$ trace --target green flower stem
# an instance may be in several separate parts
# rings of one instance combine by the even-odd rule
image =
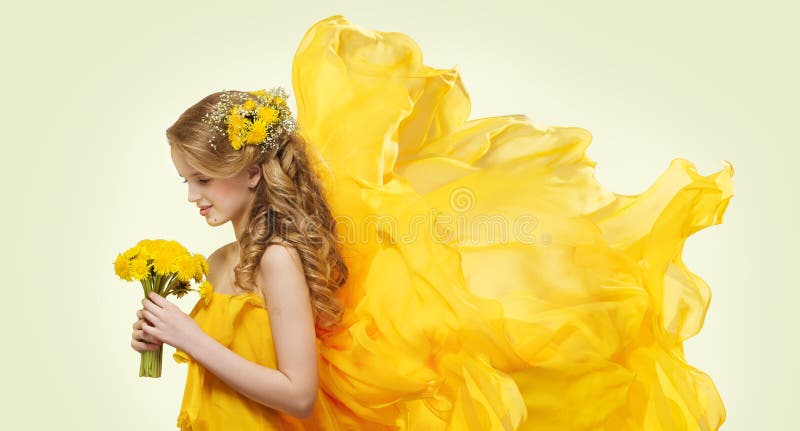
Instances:
[[[154,289],[153,289],[157,294],[162,295],[163,295],[162,290],[162,277],[160,274],[156,274],[155,278]]]
[[[159,346],[158,350],[153,351],[147,350],[141,352],[139,376],[144,377],[159,378],[161,377],[163,353],[163,344]]]
[[[161,344],[157,350],[153,351],[150,350],[140,351],[140,363],[139,376],[143,377],[160,378],[162,369],[163,351],[163,344]],[[143,287],[144,298],[147,298],[148,293],[152,291],[158,292],[159,281],[152,276],[147,276],[140,281]]]
[[[152,280],[149,276],[142,279],[141,280],[141,281],[143,288],[144,297],[146,298],[148,293],[153,290],[152,289]]]
[[[165,295],[165,296],[174,293],[174,286],[178,284],[179,280],[174,272],[169,274],[169,279],[167,283],[167,289]]]

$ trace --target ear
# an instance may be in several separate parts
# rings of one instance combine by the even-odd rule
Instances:
[[[261,169],[260,165],[256,164],[251,164],[247,169],[247,179],[249,185],[253,186],[259,182],[261,175]]]

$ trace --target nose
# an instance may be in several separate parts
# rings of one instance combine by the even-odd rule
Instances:
[[[189,182],[188,185],[187,199],[190,203],[194,203],[200,199],[200,194],[197,190],[195,186],[192,185],[192,182]]]

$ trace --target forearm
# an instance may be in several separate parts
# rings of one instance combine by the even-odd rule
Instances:
[[[291,381],[282,371],[252,362],[242,357],[221,344],[205,333],[201,333],[196,340],[187,351],[192,358],[239,393],[265,406],[279,410],[298,417],[305,417],[311,408],[311,400],[302,399],[299,395]]]

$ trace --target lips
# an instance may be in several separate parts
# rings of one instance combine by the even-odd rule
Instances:
[[[200,208],[199,213],[204,216],[205,215],[210,211],[211,205],[206,206],[198,207]]]

